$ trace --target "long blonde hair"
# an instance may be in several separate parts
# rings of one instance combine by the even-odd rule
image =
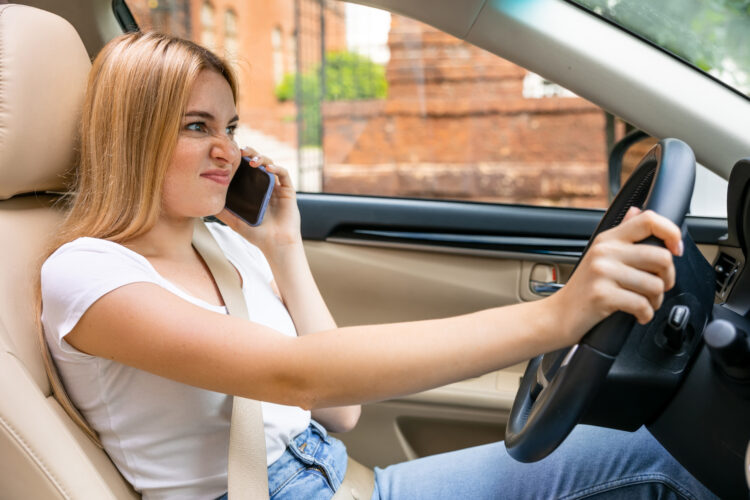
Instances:
[[[121,243],[149,231],[157,221],[161,208],[161,196],[165,174],[172,156],[191,89],[201,70],[211,70],[220,73],[229,83],[236,104],[238,97],[237,80],[231,68],[218,56],[193,42],[156,32],[136,32],[119,36],[106,44],[94,61],[89,75],[79,134],[78,168],[74,171],[72,186],[64,200],[67,210],[59,231],[53,238],[39,265],[60,246],[82,236],[101,238]],[[37,328],[41,329],[41,275],[37,272],[35,289]]]
[[[94,60],[89,77],[81,120],[79,165],[70,198],[70,207],[60,230],[55,247],[81,236],[88,236],[122,242],[149,231],[157,221],[161,207],[161,194],[166,170],[170,162],[192,86],[201,70],[211,70],[219,73],[229,82],[236,104],[237,92],[236,78],[230,67],[220,58],[208,50],[192,42],[164,34],[152,32],[137,32],[122,35],[110,41]]]

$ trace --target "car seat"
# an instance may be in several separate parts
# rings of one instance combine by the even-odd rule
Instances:
[[[54,191],[63,189],[63,176],[74,164],[75,139],[90,60],[76,30],[61,17],[28,6],[0,4],[0,232],[4,235],[0,250],[0,494],[3,499],[130,499],[139,497],[121,476],[106,454],[71,419],[52,395],[37,335],[34,302],[35,274],[48,245],[47,241],[61,220],[61,209],[54,207]]]

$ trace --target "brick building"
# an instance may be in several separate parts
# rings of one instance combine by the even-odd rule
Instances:
[[[453,198],[519,203],[577,206],[607,206],[605,114],[600,108],[576,96],[545,96],[544,87],[548,83],[517,66],[430,27],[409,19],[393,16],[389,38],[390,60],[387,66],[388,96],[382,101],[333,102],[324,104],[325,191],[366,194]],[[528,91],[532,82],[542,86],[541,92]]]

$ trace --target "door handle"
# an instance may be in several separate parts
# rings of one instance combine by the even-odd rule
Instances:
[[[529,286],[532,292],[539,295],[546,296],[551,295],[559,290],[565,286],[561,283],[551,282],[546,282],[535,280],[530,280]]]
[[[529,278],[529,287],[532,293],[542,296],[549,296],[561,289],[565,285],[558,282],[559,273],[556,264],[536,263],[532,269]]]

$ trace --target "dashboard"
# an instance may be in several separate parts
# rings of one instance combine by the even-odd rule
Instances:
[[[713,263],[714,304],[702,333],[703,344],[690,361],[691,365],[679,388],[664,410],[654,422],[648,425],[651,432],[678,460],[700,480],[723,498],[747,498],[748,474],[746,459],[750,437],[750,323],[747,316],[750,311],[750,266],[745,265],[750,239],[750,159],[742,159],[735,164],[730,175],[728,193],[728,233],[720,243],[719,253]]]

